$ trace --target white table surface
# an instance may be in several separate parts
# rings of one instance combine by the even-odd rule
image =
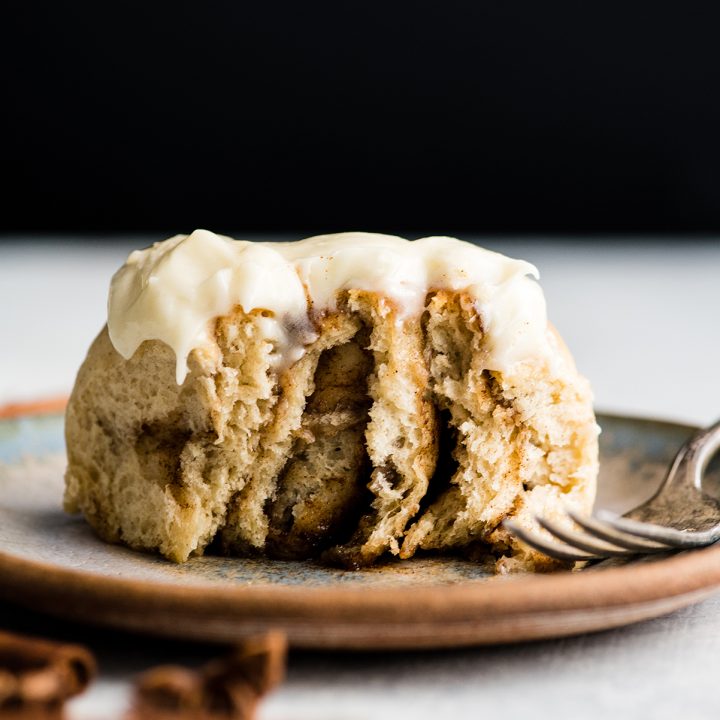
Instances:
[[[717,597],[664,618],[601,634],[515,646],[435,653],[359,655],[292,653],[287,682],[261,707],[263,720],[330,720],[411,717],[417,719],[498,717],[560,720],[566,718],[717,718],[720,708],[717,689],[720,663],[720,601]],[[482,238],[482,244],[534,262],[540,270],[550,316],[571,349],[582,372],[592,381],[598,410],[706,424],[720,417],[720,241],[570,240]],[[7,238],[0,243],[0,404],[67,393],[90,341],[104,322],[108,279],[130,251],[162,237],[140,236],[109,241],[62,238]],[[215,648],[145,639],[57,624],[17,608],[0,606],[0,625],[79,639],[97,651],[104,672],[88,693],[71,705],[70,718],[121,718],[126,703],[132,675],[154,663],[181,661],[198,664],[219,651]]]

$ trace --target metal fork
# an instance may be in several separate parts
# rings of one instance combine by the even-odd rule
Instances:
[[[643,554],[670,552],[709,545],[720,539],[720,503],[702,490],[702,481],[709,462],[720,447],[720,421],[713,425],[696,433],[679,450],[658,490],[650,499],[621,516],[605,511],[599,511],[592,517],[584,517],[573,511],[567,511],[568,518],[583,530],[579,531],[541,517],[536,517],[537,523],[560,542],[549,540],[537,533],[528,530],[511,520],[505,520],[504,526],[527,544],[545,554],[558,559],[572,561],[592,561]]]

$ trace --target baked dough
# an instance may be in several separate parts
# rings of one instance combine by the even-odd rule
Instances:
[[[106,326],[92,345],[78,375],[66,414],[67,467],[65,508],[82,514],[103,539],[157,552],[178,563],[211,549],[236,556],[264,555],[284,559],[316,558],[355,569],[392,555],[407,559],[421,551],[465,553],[494,557],[500,571],[551,568],[554,563],[516,540],[501,527],[505,517],[530,527],[536,514],[559,517],[566,506],[587,514],[594,500],[597,467],[597,432],[589,384],[578,373],[558,334],[545,322],[541,345],[504,364],[497,361],[499,342],[485,326],[498,327],[505,295],[498,294],[497,308],[479,303],[477,289],[427,287],[410,311],[393,289],[361,282],[337,287],[324,307],[314,300],[306,278],[304,315],[279,317],[277,309],[236,304],[206,321],[202,336],[181,359],[166,337],[139,337],[128,358],[119,352]],[[116,334],[130,327],[114,318]],[[270,324],[283,321],[283,336]]]

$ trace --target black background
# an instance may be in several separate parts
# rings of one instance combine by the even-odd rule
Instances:
[[[718,3],[494,2],[317,2],[37,3],[5,0],[1,33],[4,77],[2,231],[121,232],[133,231],[186,232],[201,226],[222,232],[255,231],[315,232],[353,229],[439,233],[714,233],[720,231],[720,60]]]

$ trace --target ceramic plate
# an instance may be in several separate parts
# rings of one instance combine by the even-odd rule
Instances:
[[[625,564],[607,562],[587,570],[538,576],[492,577],[481,565],[453,558],[416,559],[361,571],[333,570],[310,563],[201,557],[180,565],[99,541],[82,519],[64,514],[61,507],[64,468],[62,418],[60,414],[34,414],[0,420],[0,593],[9,600],[64,618],[174,637],[228,641],[272,626],[285,630],[294,646],[322,648],[406,648],[463,646],[562,636],[614,627],[667,613],[703,598],[720,586],[720,551],[718,547]],[[601,415],[602,436],[598,506],[622,512],[650,496],[675,452],[693,428],[676,424]]]

